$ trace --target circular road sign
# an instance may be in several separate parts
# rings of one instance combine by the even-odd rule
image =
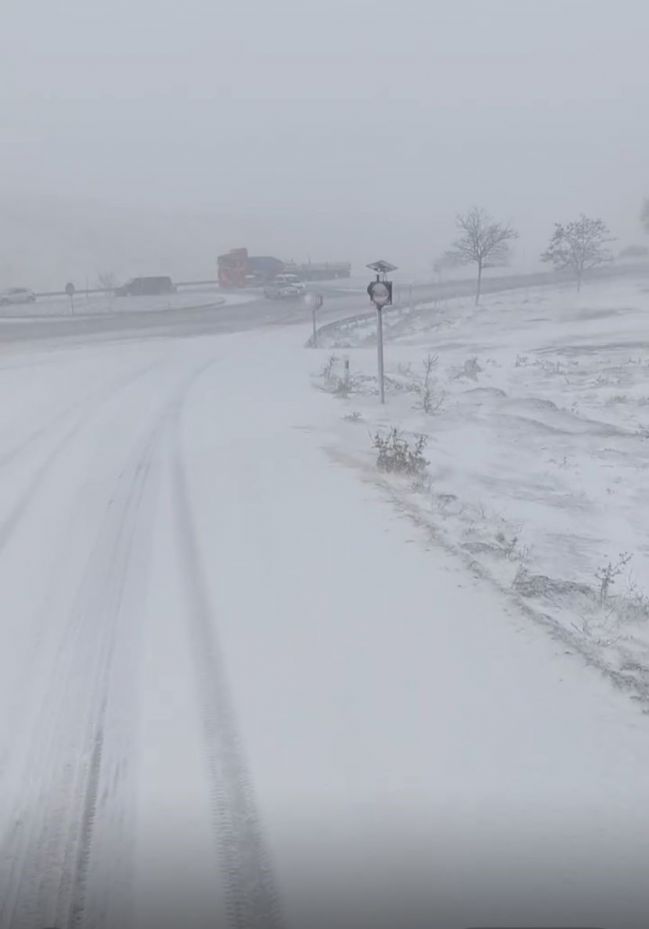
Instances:
[[[74,296],[76,290],[75,285],[71,282],[70,282],[66,284],[65,291],[67,295],[71,297]]]
[[[315,293],[308,293],[305,298],[308,305],[313,309],[319,309],[323,304],[323,298],[321,294]]]
[[[387,286],[381,282],[374,282],[371,286],[371,290],[370,294],[372,302],[378,307],[383,307],[390,301],[390,292]]]

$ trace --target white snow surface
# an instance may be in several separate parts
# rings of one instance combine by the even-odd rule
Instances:
[[[649,696],[649,345],[646,331],[649,279],[625,284],[599,284],[578,294],[568,286],[484,297],[479,308],[465,300],[449,301],[386,317],[388,404],[384,411],[376,405],[375,348],[349,349],[373,343],[375,325],[370,322],[329,335],[336,358],[327,388],[335,391],[344,372],[344,356],[350,359],[350,389],[339,427],[341,446],[368,466],[374,460],[366,433],[397,427],[412,441],[417,434],[426,436],[428,467],[416,494],[411,487],[390,487],[400,502],[465,559],[505,587],[513,587],[572,643],[645,699]],[[429,379],[428,414],[424,409],[425,360],[434,360]],[[601,578],[609,563],[615,573],[603,598]]]
[[[328,353],[302,350],[307,333],[294,328],[218,337],[10,349],[0,353],[0,587],[4,594],[0,631],[1,929],[77,925],[115,929],[343,927],[584,924],[634,928],[649,899],[643,876],[649,848],[649,722],[639,692],[613,685],[609,676],[520,607],[489,575],[470,569],[421,518],[426,493],[376,475],[369,454],[368,428],[341,417],[358,408],[366,421],[424,426],[405,393],[379,414],[375,398],[361,393],[338,404],[308,382]],[[633,433],[642,408],[629,400],[607,406],[610,391],[642,397],[640,345],[617,348],[632,311],[602,315],[617,384],[593,384],[583,319],[564,321],[553,302],[532,296],[518,317],[512,297],[477,314],[453,303],[436,330],[405,331],[390,357],[414,362],[434,343],[452,403],[431,421],[430,476],[462,501],[475,500],[526,526],[550,576],[590,579],[598,529],[594,514],[619,502],[607,551],[631,550],[641,583],[643,439]],[[578,414],[542,403],[568,379],[578,393]],[[483,369],[477,384],[450,377],[474,353]],[[532,344],[531,305],[541,318],[547,355]],[[565,535],[589,539],[568,559]],[[352,364],[371,370],[372,353],[359,351]],[[588,499],[581,508],[571,503],[578,484]],[[543,369],[561,354],[564,374]]]

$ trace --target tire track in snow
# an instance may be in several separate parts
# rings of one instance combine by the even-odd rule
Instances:
[[[126,925],[126,912],[112,904],[115,888],[96,885],[106,881],[107,871],[97,870],[97,861],[102,862],[102,847],[106,845],[106,811],[97,807],[116,771],[108,769],[111,754],[104,750],[110,740],[114,744],[126,736],[115,731],[115,703],[119,704],[120,694],[110,685],[118,649],[122,658],[128,640],[119,620],[127,583],[127,573],[153,458],[173,414],[178,419],[182,401],[193,380],[209,365],[204,363],[181,384],[174,397],[166,403],[147,438],[121,473],[87,563],[71,617],[52,670],[52,685],[34,738],[25,772],[23,797],[2,847],[0,925],[2,929],[33,929],[48,924],[64,929]],[[198,661],[214,823],[227,884],[227,907],[233,929],[280,929],[279,904],[221,670],[220,661],[198,559],[183,471],[180,476],[185,518],[182,547],[188,557],[183,574],[195,594],[192,627],[195,657]],[[129,845],[123,822],[113,846],[103,849],[104,865],[108,859],[125,881],[129,863],[123,853]],[[42,479],[46,468],[80,429],[88,416],[68,430],[37,474]],[[114,885],[124,898],[123,885]]]
[[[154,363],[114,385],[97,392],[94,396],[79,404],[75,404],[55,418],[51,423],[37,429],[0,459],[0,466],[5,465],[22,453],[27,451],[43,436],[78,407],[87,407],[86,411],[61,436],[34,473],[26,488],[14,504],[8,515],[0,525],[0,553],[4,549],[34,498],[36,492],[47,475],[51,467],[66,447],[96,414],[97,408],[110,401],[120,392],[130,387],[141,378],[147,375],[159,363]]]
[[[82,924],[99,788],[103,770],[102,755],[107,733],[106,722],[111,717],[110,678],[118,636],[119,618],[135,531],[152,461],[167,422],[197,372],[193,371],[163,408],[132,461],[118,478],[116,489],[109,502],[97,541],[89,558],[69,624],[55,662],[52,689],[26,770],[25,803],[4,843],[1,927],[8,929],[50,923],[68,929]],[[75,435],[88,416],[66,432],[36,476],[41,480],[49,463]],[[25,495],[15,516],[29,503],[29,495]],[[129,382],[147,373],[153,365],[135,375]]]
[[[211,791],[212,821],[225,881],[226,909],[231,929],[280,929],[282,922],[279,899],[252,786],[243,753],[218,641],[216,625],[210,604],[179,440],[180,412],[178,408],[176,422],[173,467],[173,494],[179,562],[187,600],[187,616],[203,724],[205,754]]]
[[[132,464],[121,473],[114,496],[109,502],[96,543],[90,555],[69,624],[54,665],[51,693],[26,766],[23,806],[3,847],[2,929],[30,929],[44,925],[55,925],[61,929],[72,929],[83,924],[88,874],[102,769],[102,751],[111,717],[109,710],[110,677],[120,632],[120,614],[127,582],[128,569],[140,511],[160,430],[158,422]],[[123,650],[131,638],[122,636]]]
[[[66,405],[53,414],[44,424],[33,429],[25,436],[11,447],[0,454],[0,468],[8,465],[21,455],[30,450],[41,438],[49,433],[60,423],[79,410],[86,408],[92,412],[95,404],[100,405],[112,396],[116,392],[127,387],[147,374],[162,363],[156,361],[129,375],[125,379],[123,375],[115,382],[108,385],[103,385],[84,397]],[[87,419],[88,412],[81,419]]]
[[[32,474],[26,486],[14,502],[8,513],[0,523],[0,558],[28,512],[38,501],[38,493],[47,480],[51,468],[86,425],[90,424],[100,408],[115,399],[123,391],[127,390],[164,362],[154,362],[128,375],[102,387],[85,398],[62,411],[51,421],[33,432],[0,459],[0,466],[28,451],[44,436],[55,429],[57,425],[79,411],[83,412],[61,434]],[[30,684],[30,668],[14,681],[12,706],[14,713]],[[0,744],[0,772],[4,769],[10,750],[10,743]],[[40,626],[36,625],[32,635],[32,647],[35,654],[40,647]]]
[[[120,472],[80,584],[70,620],[54,662],[51,690],[26,763],[22,803],[0,849],[0,929],[39,929],[44,925],[55,925],[60,929],[78,929],[82,926],[121,928],[128,922],[129,886],[133,874],[128,857],[132,840],[132,820],[123,811],[123,797],[114,797],[128,764],[128,747],[133,711],[127,695],[135,684],[137,668],[132,667],[138,613],[137,602],[124,609],[133,551],[142,520],[140,512],[148,487],[153,462],[170,419],[176,414],[190,385],[213,360],[189,372],[163,406],[132,455],[130,464]],[[117,812],[108,823],[106,805],[118,803]],[[69,441],[83,425],[78,422],[63,440]],[[150,548],[150,531],[138,548]],[[155,364],[129,380],[145,375]],[[97,838],[97,819],[103,827]]]

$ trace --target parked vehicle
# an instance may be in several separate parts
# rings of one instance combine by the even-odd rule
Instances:
[[[264,295],[270,299],[287,299],[296,298],[304,295],[306,291],[305,285],[296,274],[279,274],[275,278],[264,290]]]
[[[155,277],[137,277],[132,279],[114,290],[117,296],[148,296],[175,293],[176,289],[170,277],[164,276],[159,276]]]
[[[36,302],[36,296],[33,291],[25,288],[11,288],[0,292],[0,305],[21,304],[27,304]]]

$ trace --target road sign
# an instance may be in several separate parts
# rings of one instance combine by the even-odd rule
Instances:
[[[71,313],[74,313],[74,298],[76,290],[75,286],[72,282],[68,282],[65,287],[65,291],[69,298],[70,304],[70,309]]]
[[[383,319],[382,309],[392,303],[392,282],[385,280],[386,273],[397,270],[396,266],[384,260],[380,260],[366,266],[376,273],[376,280],[370,283],[367,288],[368,295],[377,309],[377,339],[379,386],[380,400],[381,404],[385,404],[384,352],[383,345]]]
[[[368,293],[372,302],[380,309],[391,303],[392,295],[392,286],[390,282],[373,281],[368,287]]]

